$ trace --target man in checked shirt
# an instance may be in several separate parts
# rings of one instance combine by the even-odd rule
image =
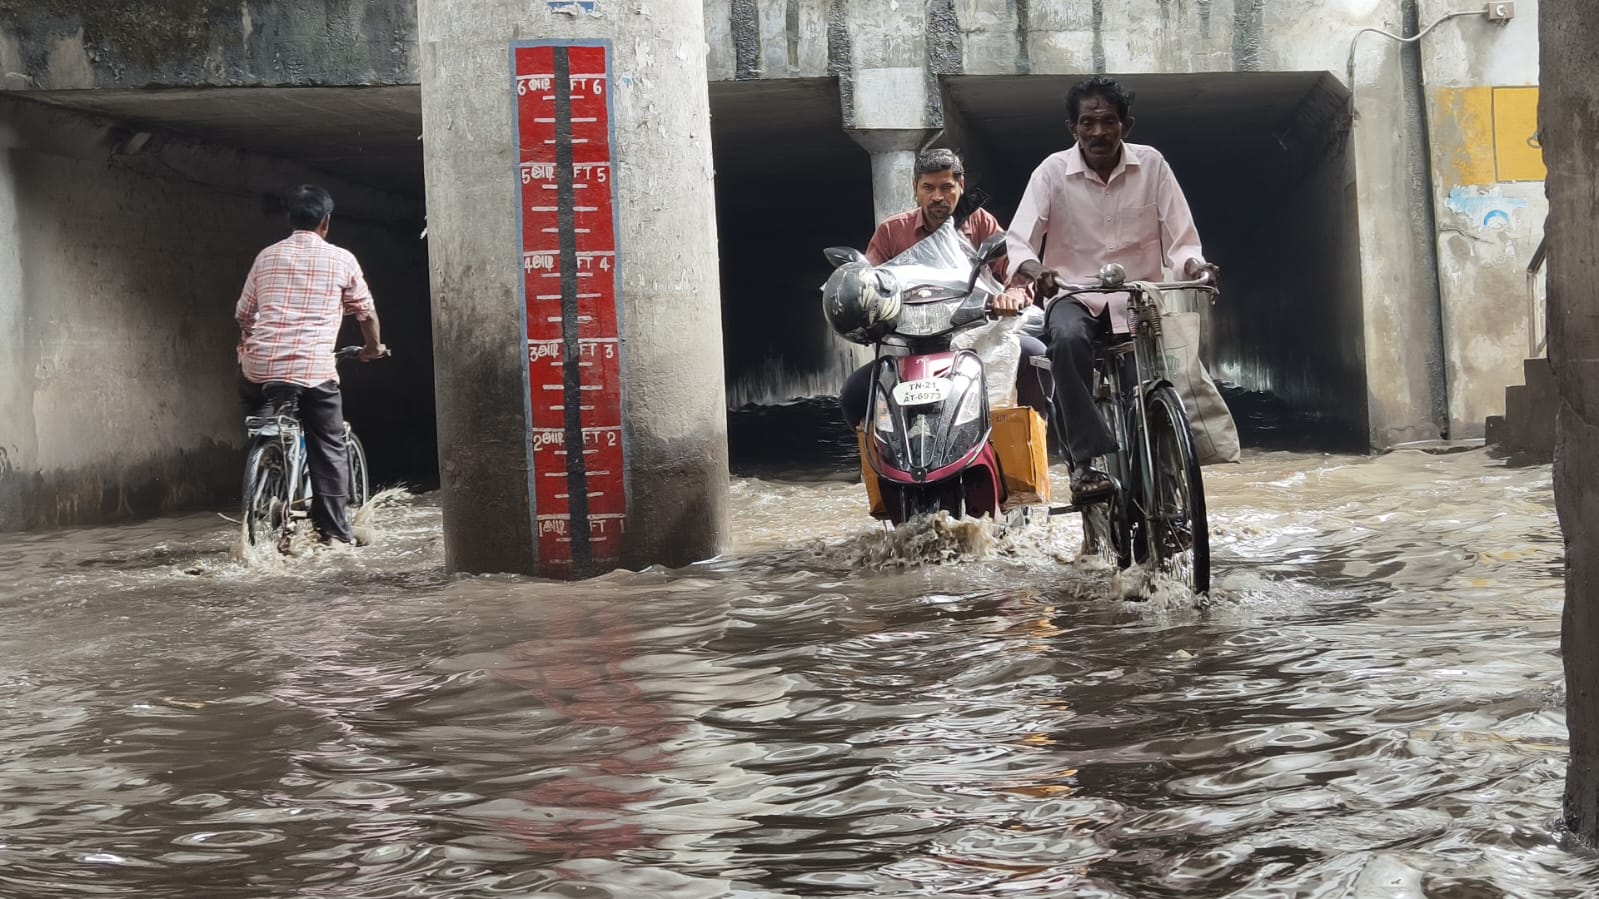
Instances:
[[[288,217],[294,233],[260,252],[251,268],[235,311],[241,334],[238,355],[244,380],[240,391],[252,409],[297,397],[313,490],[312,519],[323,541],[347,544],[368,542],[352,533],[346,506],[349,478],[340,389],[334,353],[343,316],[355,315],[365,342],[359,358],[365,363],[387,355],[372,297],[359,264],[351,253],[326,241],[334,206],[330,194],[322,188],[302,184],[288,195]]]

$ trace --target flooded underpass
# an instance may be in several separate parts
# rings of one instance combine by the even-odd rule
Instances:
[[[1241,465],[1206,469],[1219,580],[1213,597],[1126,602],[1105,567],[1075,560],[1079,528],[1068,518],[1000,539],[957,526],[886,535],[866,518],[858,483],[769,467],[734,480],[735,550],[689,570],[618,573],[580,584],[444,575],[436,496],[395,495],[372,513],[382,544],[356,553],[322,553],[263,568],[234,560],[235,527],[213,513],[100,529],[6,537],[0,559],[7,623],[0,640],[0,896],[301,897],[1226,896],[1545,897],[1590,895],[1599,864],[1561,849],[1552,831],[1567,759],[1560,660],[1561,552],[1548,468],[1508,468],[1481,452],[1355,456],[1253,450]]]

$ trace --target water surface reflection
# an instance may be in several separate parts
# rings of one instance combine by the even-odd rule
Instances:
[[[1221,560],[1218,595],[1201,605],[1180,597],[1125,603],[1108,570],[1071,561],[1079,534],[1066,520],[1003,540],[967,540],[960,564],[898,564],[949,554],[948,532],[893,543],[863,520],[858,486],[837,480],[738,479],[735,486],[737,552],[688,570],[618,573],[579,585],[442,574],[437,510],[429,497],[402,499],[377,513],[385,543],[359,555],[317,553],[280,569],[234,562],[231,529],[213,515],[5,540],[0,569],[8,626],[0,637],[0,896],[1033,896],[1591,896],[1595,864],[1557,849],[1549,836],[1566,764],[1558,647],[1561,550],[1546,469],[1506,469],[1479,453],[1361,458],[1268,452],[1207,473]]]

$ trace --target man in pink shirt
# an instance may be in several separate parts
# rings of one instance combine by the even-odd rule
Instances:
[[[1124,142],[1135,122],[1130,114],[1131,96],[1117,81],[1100,76],[1076,84],[1067,94],[1068,127],[1076,144],[1047,158],[1033,173],[1008,232],[1008,260],[1014,273],[1012,284],[1032,285],[1041,302],[1056,294],[1059,283],[1096,283],[1102,264],[1121,263],[1129,280],[1160,281],[1166,268],[1184,278],[1216,277],[1219,269],[1205,260],[1189,206],[1165,158],[1152,147]],[[1110,495],[1110,478],[1090,465],[1095,458],[1117,450],[1115,440],[1095,413],[1090,393],[1095,340],[1112,331],[1125,334],[1129,327],[1126,295],[1090,295],[1048,304],[1045,324],[1055,382],[1055,402],[1065,421],[1064,439],[1072,465],[1071,486],[1074,502],[1092,501]]]
[[[334,351],[344,315],[354,315],[366,341],[359,358],[365,363],[386,355],[373,300],[360,266],[352,253],[326,242],[334,202],[327,191],[309,184],[295,188],[288,197],[289,219],[294,231],[289,237],[262,250],[249,272],[235,311],[241,334],[238,355],[244,379],[241,391],[251,409],[266,403],[278,405],[297,399],[313,489],[312,520],[323,541],[358,542],[350,527],[346,506],[349,479],[341,395]]]
[[[975,248],[994,234],[1005,233],[993,215],[980,207],[963,216],[957,210],[965,193],[964,167],[959,156],[949,149],[934,149],[919,156],[913,172],[918,208],[886,218],[876,229],[864,254],[872,265],[881,265],[928,237],[954,217],[960,232]],[[1048,416],[1047,391],[1026,358],[1046,353],[1043,343],[1032,336],[1021,335],[1023,362],[1017,376],[1018,403],[1030,405]],[[853,372],[840,390],[840,402],[847,422],[858,429],[866,414],[873,366],[869,364]],[[1031,302],[1028,291],[1015,286],[994,300],[995,312],[1014,315]],[[993,264],[993,273],[1002,283],[1006,280],[1007,262],[1003,258]]]

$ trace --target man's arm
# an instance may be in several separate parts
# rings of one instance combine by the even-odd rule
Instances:
[[[257,264],[253,264],[247,276],[239,299],[236,304],[235,318],[240,330],[240,338],[238,346],[238,353],[242,360],[244,344],[254,329],[258,308],[257,283]]]
[[[1002,294],[994,298],[994,311],[1004,314],[1016,314],[1031,302],[1031,293],[1028,286],[1012,285]],[[985,210],[979,209],[972,214],[970,234],[974,246],[979,247],[992,236],[1005,233],[994,216]],[[1007,255],[991,263],[990,270],[1002,285],[1006,283],[1008,268],[1008,239],[1007,235]]]
[[[365,363],[389,354],[382,342],[380,324],[372,295],[359,265],[351,256],[352,270],[344,287],[342,301],[345,312],[356,317],[364,340],[364,346],[358,358]]]
[[[1035,290],[1035,296],[1046,296],[1054,292],[1054,276],[1043,265],[1039,255],[1048,228],[1050,207],[1054,191],[1052,181],[1044,165],[1040,165],[1031,177],[1007,233],[1008,264],[1013,285],[1028,286],[1039,280],[1041,293]]]
[[[1186,278],[1197,278],[1204,272],[1216,273],[1216,267],[1205,260],[1202,247],[1189,205],[1168,163],[1162,157],[1157,182],[1157,207],[1161,223],[1163,245],[1166,249],[1166,262],[1170,269]]]
[[[364,318],[358,316],[357,320],[364,339],[364,345],[359,357],[362,362],[372,361],[388,354],[388,348],[382,343],[379,317],[373,308]]]

